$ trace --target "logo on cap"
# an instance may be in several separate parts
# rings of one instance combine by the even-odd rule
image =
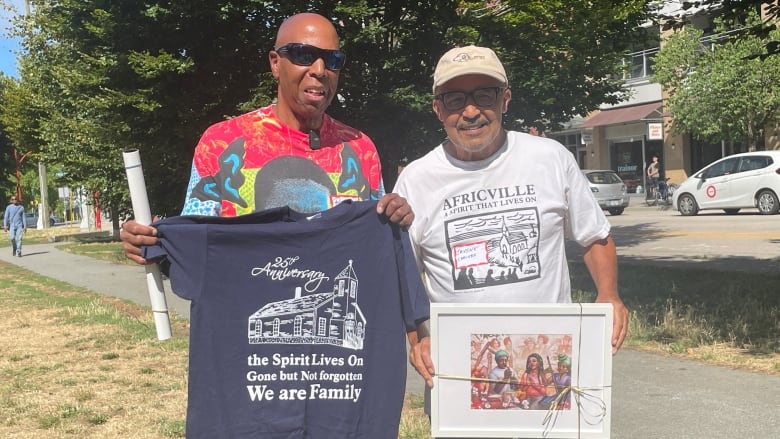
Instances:
[[[452,59],[453,62],[468,62],[472,60],[479,59],[485,59],[485,57],[483,56],[472,56],[467,53],[461,53]]]

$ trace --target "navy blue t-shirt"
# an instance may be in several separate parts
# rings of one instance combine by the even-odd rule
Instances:
[[[147,259],[165,255],[170,262],[171,287],[178,296],[191,300],[190,354],[187,438],[334,438],[396,438],[406,383],[406,331],[428,318],[429,302],[420,279],[406,232],[375,213],[376,202],[344,203],[315,215],[300,214],[285,207],[233,218],[201,217],[173,217],[156,224],[161,246],[143,248]]]

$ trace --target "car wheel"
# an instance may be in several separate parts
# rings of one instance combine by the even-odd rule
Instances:
[[[763,190],[758,194],[757,201],[757,208],[761,214],[770,215],[776,214],[780,209],[780,205],[777,196],[772,191],[768,190]]]
[[[610,212],[610,214],[615,216],[620,215],[624,212],[624,208],[620,207],[622,208],[611,208],[607,210]]]
[[[684,216],[693,216],[697,214],[699,209],[697,204],[694,198],[689,194],[683,194],[678,199],[678,211]]]
[[[740,210],[739,208],[734,208],[730,209],[724,209],[724,212],[729,215],[733,215],[737,214]]]

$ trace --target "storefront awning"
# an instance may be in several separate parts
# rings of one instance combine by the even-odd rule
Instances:
[[[622,123],[633,122],[639,122],[648,119],[660,119],[662,116],[661,110],[662,102],[657,101],[651,103],[636,105],[604,110],[587,120],[581,126],[581,128],[591,128],[599,126],[613,125]]]

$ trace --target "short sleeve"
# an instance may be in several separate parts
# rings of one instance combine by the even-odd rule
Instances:
[[[203,277],[207,270],[207,226],[200,224],[188,223],[180,216],[166,219],[154,224],[158,231],[159,244],[155,246],[145,246],[142,250],[142,256],[147,259],[154,260],[166,260],[169,264],[169,275],[173,292],[178,296],[188,300],[196,300],[201,295],[204,283]]]

